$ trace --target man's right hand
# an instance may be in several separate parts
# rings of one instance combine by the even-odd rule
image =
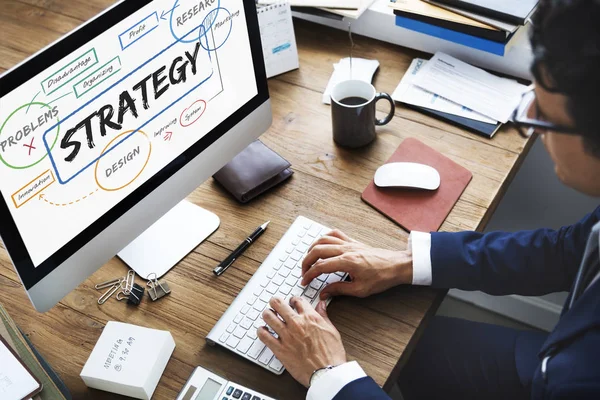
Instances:
[[[350,238],[339,230],[334,230],[316,241],[311,247],[302,264],[302,285],[307,285],[316,277],[325,273],[344,272],[349,274],[352,282],[340,282],[331,284],[324,288],[321,294],[321,299],[326,299],[332,296],[345,295],[359,297],[365,297],[382,292],[392,287],[402,284],[411,284],[413,272],[412,254],[410,250],[404,251],[395,251],[373,248]]]

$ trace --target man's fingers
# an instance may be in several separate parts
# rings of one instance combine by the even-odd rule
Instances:
[[[275,313],[275,312],[270,309],[267,309],[263,312],[262,317],[265,323],[270,326],[272,330],[280,336],[283,332],[285,328],[285,324]]]
[[[284,321],[288,321],[292,319],[295,313],[297,314],[282,298],[278,297],[273,297],[270,301],[270,307],[278,314],[282,317]]]
[[[308,252],[310,252],[315,246],[320,245],[330,244],[333,245],[342,245],[347,242],[337,237],[326,235],[325,235],[321,237],[310,246]]]
[[[277,354],[280,349],[281,344],[278,339],[277,339],[270,333],[266,327],[261,327],[257,329],[257,335],[261,342],[265,344],[270,350]]]
[[[338,256],[344,253],[345,249],[342,245],[319,245],[314,247],[309,251],[302,263],[302,270],[303,274],[307,272],[313,265],[317,260],[322,259],[324,260],[329,258]]]
[[[356,289],[356,284],[353,282],[337,282],[329,285],[324,288],[319,296],[323,300],[329,299],[329,298],[342,295],[351,296],[358,296],[358,293]]]
[[[302,314],[306,312],[306,310],[312,308],[312,307],[304,298],[295,296],[297,297],[292,297],[290,301],[291,306],[295,309],[298,314]]]
[[[351,273],[349,266],[342,261],[341,257],[337,256],[324,260],[320,260],[304,273],[302,279],[302,284],[305,285],[309,284],[314,279],[320,275],[325,273],[344,272]]]
[[[326,321],[331,324],[331,322],[328,316],[326,309],[326,303],[325,301],[321,301],[317,304],[316,309],[317,313],[319,313],[324,319]]]
[[[355,242],[355,240],[351,238],[340,230],[336,229],[333,230],[326,235],[339,238],[345,241],[354,242]]]

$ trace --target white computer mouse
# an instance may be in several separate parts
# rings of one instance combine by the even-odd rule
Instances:
[[[430,190],[435,190],[439,188],[440,184],[440,176],[437,170],[430,166],[417,163],[405,162],[387,163],[376,170],[374,181],[377,187],[381,187],[414,188]]]

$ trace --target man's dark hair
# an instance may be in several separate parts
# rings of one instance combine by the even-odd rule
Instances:
[[[533,27],[531,37],[534,59],[532,71],[538,83],[546,89],[568,96],[567,110],[573,119],[578,130],[585,135],[585,147],[595,156],[600,157],[600,0],[541,0],[537,11],[533,18]],[[541,72],[541,65],[550,77]]]

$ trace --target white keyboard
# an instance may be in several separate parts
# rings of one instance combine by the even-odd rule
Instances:
[[[220,345],[265,368],[278,375],[283,373],[284,367],[268,348],[257,337],[257,328],[265,325],[262,315],[272,297],[278,296],[288,300],[294,296],[305,297],[315,308],[319,301],[319,295],[323,288],[330,283],[342,281],[347,275],[343,273],[325,274],[320,276],[306,287],[301,285],[301,264],[311,244],[319,238],[331,230],[307,218],[300,216],[294,222],[210,332],[207,337],[208,343]]]

